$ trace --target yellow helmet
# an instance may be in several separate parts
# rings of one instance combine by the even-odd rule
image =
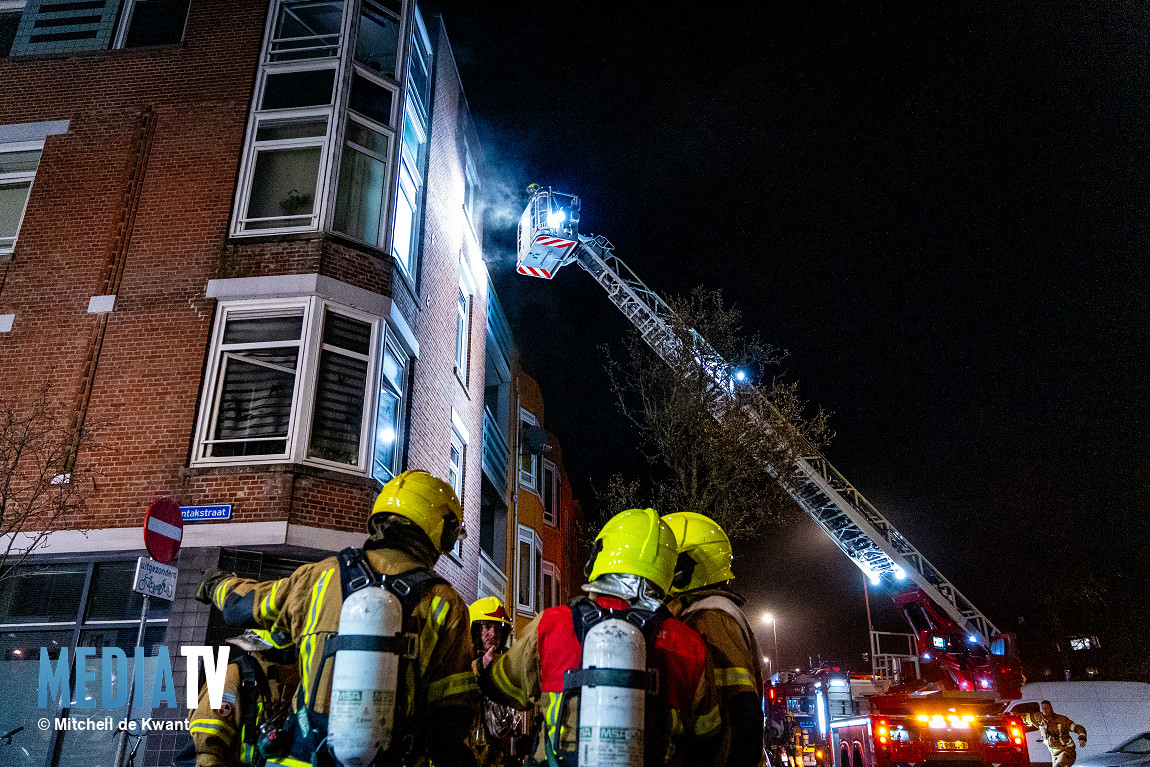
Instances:
[[[628,509],[616,515],[606,523],[597,537],[594,561],[589,577],[592,581],[601,575],[610,573],[629,574],[641,576],[651,581],[665,593],[669,592],[674,574],[677,552],[674,534],[668,525],[661,520],[655,509]]]
[[[731,566],[733,555],[731,544],[725,532],[718,523],[704,515],[693,512],[675,512],[662,518],[671,528],[677,541],[679,557],[676,569],[672,592],[679,593],[727,581],[734,578]]]
[[[502,600],[494,596],[488,596],[480,599],[470,605],[469,614],[471,624],[481,621],[498,622],[511,627],[512,623],[509,617]]]
[[[457,541],[465,537],[462,509],[456,494],[449,484],[421,470],[409,470],[400,474],[385,484],[374,503],[371,514],[393,513],[408,519],[418,525],[428,536],[434,545],[443,553],[451,550]]]

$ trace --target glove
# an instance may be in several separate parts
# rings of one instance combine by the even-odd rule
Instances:
[[[229,573],[222,571],[217,568],[214,568],[206,574],[199,587],[195,597],[197,601],[209,605],[213,604],[212,597],[215,590],[224,579],[232,577],[239,577],[234,573]]]

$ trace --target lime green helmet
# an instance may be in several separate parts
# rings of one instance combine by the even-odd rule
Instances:
[[[732,547],[727,535],[718,523],[706,516],[695,512],[678,512],[666,515],[661,519],[672,529],[677,543],[678,559],[671,593],[679,593],[729,581],[735,577],[731,567],[733,559]]]
[[[596,539],[595,555],[589,578],[592,582],[599,576],[611,573],[636,575],[648,579],[665,593],[669,593],[674,574],[677,552],[675,537],[670,527],[660,519],[656,511],[649,508],[626,510],[612,517],[603,527]]]

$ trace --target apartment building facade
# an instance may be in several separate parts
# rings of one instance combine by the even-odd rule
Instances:
[[[151,599],[144,638],[151,675],[157,646],[217,644],[228,631],[193,595],[203,571],[213,566],[268,579],[362,541],[371,503],[383,482],[406,468],[424,468],[457,488],[471,536],[437,566],[468,601],[482,592],[482,509],[489,286],[479,208],[483,161],[445,29],[410,0],[0,0],[0,140],[0,400],[20,408],[42,394],[59,417],[92,437],[73,462],[92,475],[83,516],[63,520],[0,586],[0,673],[19,693],[0,711],[0,731],[48,718],[123,717],[129,708],[99,709],[65,697],[40,710],[35,699],[40,647],[55,661],[66,648],[134,645],[143,602],[130,588],[136,558],[143,554],[142,516],[151,501],[167,495],[188,511],[175,600]],[[18,742],[38,767],[111,764],[113,743],[106,733],[28,729]],[[181,738],[164,734],[147,738],[143,763],[168,764]],[[183,717],[182,706],[132,714]],[[183,689],[182,662],[173,681]]]

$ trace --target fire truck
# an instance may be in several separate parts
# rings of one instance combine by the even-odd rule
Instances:
[[[829,724],[830,716],[826,675],[816,672],[806,673],[782,671],[772,676],[764,692],[765,746],[771,765],[786,765],[790,767],[829,767],[832,761]]]
[[[814,767],[870,767],[942,761],[984,762],[995,765],[1028,763],[1027,749],[1016,719],[1004,713],[1005,701],[1019,698],[1022,679],[1013,636],[1002,633],[889,522],[812,444],[795,444],[795,478],[782,484],[785,490],[865,575],[871,584],[886,588],[912,628],[908,652],[884,652],[877,632],[871,633],[873,677],[892,687],[884,694],[868,698],[866,716],[826,723],[831,738],[812,742],[829,744],[832,753],[814,757]],[[580,232],[581,203],[578,197],[532,184],[529,200],[518,224],[517,270],[521,275],[551,280],[565,264],[577,264],[604,289],[609,299],[634,326],[643,340],[665,361],[694,359],[694,374],[702,374],[716,419],[736,400],[739,372],[695,331],[676,332],[672,308],[614,253],[614,247],[605,237]],[[759,413],[759,421],[769,432],[769,413]],[[801,760],[808,758],[804,741]]]

